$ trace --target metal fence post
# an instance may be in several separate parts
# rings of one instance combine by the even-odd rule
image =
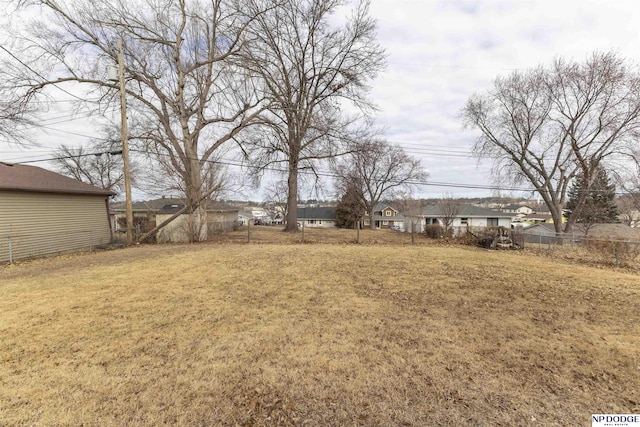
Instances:
[[[356,238],[358,245],[361,242],[360,237],[360,224],[361,224],[359,220],[356,222],[357,238],[357,240]]]
[[[8,238],[9,260],[9,264],[13,264],[13,260],[12,243],[12,239],[10,235]]]

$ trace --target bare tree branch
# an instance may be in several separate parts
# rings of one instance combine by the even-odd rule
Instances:
[[[478,156],[489,155],[495,158],[494,169],[502,175],[510,175],[514,181],[527,182],[539,193],[550,210],[557,232],[562,232],[563,212],[569,184],[579,172],[585,178],[586,191],[593,185],[598,167],[622,155],[632,158],[640,127],[640,75],[636,69],[626,65],[623,59],[612,53],[595,53],[582,64],[558,58],[549,68],[540,67],[526,72],[515,72],[510,76],[497,78],[491,91],[470,97],[463,111],[465,125],[480,130],[480,136],[473,149]],[[564,231],[570,231],[586,199],[582,197],[567,219]]]
[[[288,165],[288,213],[286,230],[293,231],[297,229],[298,171],[304,168],[314,170],[319,160],[334,158],[350,151],[349,147],[358,118],[346,116],[341,110],[341,103],[354,105],[364,113],[371,110],[373,106],[367,97],[367,84],[384,66],[384,51],[375,41],[376,30],[374,21],[368,16],[368,1],[360,1],[344,25],[338,27],[330,22],[330,16],[346,2],[338,0],[285,0],[279,1],[254,0],[247,2],[254,11],[264,9],[263,2],[275,6],[268,12],[257,17],[249,28],[242,59],[244,66],[261,78],[264,93],[269,100],[269,109],[262,117],[260,133],[246,140],[253,147],[249,160],[254,164],[264,166],[284,159]]]
[[[392,197],[394,191],[411,189],[420,181],[426,179],[428,175],[422,167],[419,160],[407,155],[401,147],[390,145],[384,140],[370,140],[359,144],[356,151],[337,164],[334,171],[338,177],[338,188],[342,190],[343,195],[347,190],[357,192],[366,212],[371,217],[371,228],[374,228],[373,214],[375,206],[385,197]]]

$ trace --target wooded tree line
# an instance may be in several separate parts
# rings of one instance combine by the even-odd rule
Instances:
[[[84,97],[72,95],[79,109],[102,114],[118,106],[118,84],[108,79],[106,68],[116,63],[118,39],[123,41],[129,128],[133,146],[153,166],[141,168],[138,179],[167,183],[183,193],[192,215],[203,214],[206,196],[222,188],[224,155],[238,149],[256,180],[273,167],[285,171],[287,192],[287,230],[295,230],[300,172],[320,175],[319,167],[331,166],[340,195],[355,195],[358,209],[370,214],[378,201],[420,184],[428,176],[418,161],[380,138],[371,120],[375,108],[368,95],[369,84],[385,66],[385,52],[376,40],[376,26],[368,11],[368,0],[158,0],[94,2],[90,1],[16,0],[10,34],[2,49],[13,53],[2,61],[4,79],[0,89],[0,135],[20,141],[25,128],[36,121],[38,113],[51,104],[53,91],[70,81],[90,88]],[[464,123],[481,133],[473,149],[478,156],[493,158],[495,175],[529,185],[546,201],[559,233],[571,183],[580,177],[581,186],[565,227],[568,232],[586,208],[601,168],[620,173],[629,165],[637,165],[640,116],[640,73],[615,53],[594,54],[583,63],[559,58],[550,65],[497,78],[491,90],[471,96],[463,111]],[[110,185],[113,174],[98,170]]]

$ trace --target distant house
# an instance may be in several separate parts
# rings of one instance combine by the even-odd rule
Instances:
[[[164,206],[171,205],[181,205],[184,203],[182,199],[169,197],[162,197],[162,198],[145,201],[132,202],[133,223],[133,227],[137,232],[142,233],[149,231],[156,226],[156,215]],[[126,207],[124,202],[118,202],[111,205],[111,210],[115,215],[114,230],[126,229]]]
[[[618,215],[618,219],[623,223],[627,224],[632,227],[640,227],[640,210],[627,210],[627,211]]]
[[[206,240],[210,236],[218,232],[222,232],[232,230],[237,223],[239,210],[236,208],[221,202],[209,202],[206,207],[206,227],[202,227],[200,231],[200,236],[202,240]],[[184,213],[158,231],[156,238],[157,243],[182,243],[189,242],[191,230],[189,213]],[[155,215],[156,223],[160,224],[173,216],[185,206],[181,203],[175,203],[163,206]]]
[[[336,217],[336,207],[305,207],[297,209],[297,215],[299,226],[318,228],[328,228],[335,227]]]
[[[242,226],[246,226],[252,224],[253,224],[254,219],[251,211],[239,211],[237,217],[238,224]]]
[[[488,209],[468,204],[465,204],[460,207],[459,211],[453,218],[452,225],[454,232],[458,233],[470,228],[502,227],[511,228],[511,214]],[[417,232],[423,232],[426,226],[433,225],[443,225],[445,221],[446,216],[440,207],[436,205],[427,207],[419,214],[406,215],[405,224],[405,230],[411,230],[414,223]]]
[[[387,229],[393,227],[404,231],[405,221],[405,217],[396,209],[390,205],[382,204],[377,204],[374,208],[373,216],[374,228],[377,229]],[[370,219],[367,214],[364,219],[364,227],[370,227]]]
[[[34,166],[0,163],[0,262],[42,256],[71,251],[90,250],[97,246],[109,244],[112,239],[108,210],[108,200],[114,193],[53,172]]]
[[[184,207],[184,200],[179,198],[167,197],[132,203],[133,217],[133,226],[136,233],[143,234],[164,221]],[[210,202],[207,206],[207,219],[209,231],[216,229],[226,230],[233,227],[238,218],[238,209],[223,202]],[[156,236],[157,242],[184,242],[189,241],[187,235],[180,237],[176,235],[176,228],[184,228],[187,215],[175,220]],[[126,225],[126,211],[124,203],[116,203],[111,206],[111,210],[116,214],[116,229],[124,229]]]
[[[526,223],[533,224],[548,223],[553,224],[553,219],[551,214],[545,213],[533,213],[520,217],[521,221]]]
[[[521,217],[533,213],[534,211],[532,208],[526,205],[514,204],[510,204],[501,208],[500,210],[505,213],[511,213],[515,217]]]

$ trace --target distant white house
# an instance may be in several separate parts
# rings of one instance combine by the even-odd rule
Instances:
[[[323,228],[328,228],[335,227],[336,217],[336,207],[297,207],[297,213],[298,223],[300,227]]]
[[[238,211],[237,221],[240,226],[246,226],[253,223],[253,216],[251,211]]]
[[[512,214],[479,207],[467,204],[463,204],[460,208],[458,213],[453,217],[452,226],[456,234],[472,228],[501,227],[510,228]],[[420,214],[409,214],[405,215],[405,230],[411,230],[414,224],[416,232],[423,232],[426,226],[433,225],[443,225],[445,221],[446,216],[438,205],[426,207]]]

